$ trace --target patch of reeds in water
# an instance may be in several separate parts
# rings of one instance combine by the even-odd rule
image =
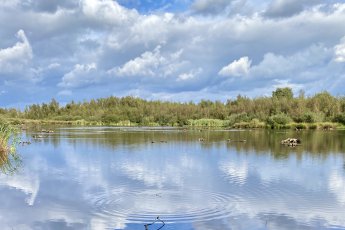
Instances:
[[[19,140],[18,137],[18,130],[6,122],[0,121],[0,169],[2,173],[9,174],[13,173],[18,170],[18,169],[21,164],[21,160],[19,155],[17,154],[16,147]]]

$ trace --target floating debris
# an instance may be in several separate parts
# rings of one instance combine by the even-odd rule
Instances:
[[[163,224],[158,228],[155,230],[160,230],[161,229],[165,226],[165,222],[158,217],[160,216],[157,216],[157,217],[153,222],[149,224],[145,224],[144,227],[145,225],[145,230],[149,230],[148,226],[153,225],[158,221],[159,221]]]
[[[227,139],[227,142],[245,142],[248,140],[245,139],[241,140],[237,140]]]
[[[286,139],[281,141],[281,144],[288,145],[286,146],[294,147],[300,144],[301,144],[301,140],[297,138],[288,138]]]
[[[29,141],[20,141],[19,144],[26,145],[30,145],[32,143]]]
[[[167,143],[169,142],[165,140],[161,140],[158,142],[163,143]],[[152,144],[157,142],[155,141],[151,141]]]
[[[44,133],[54,133],[54,131],[52,130],[48,130],[42,129],[41,132]]]

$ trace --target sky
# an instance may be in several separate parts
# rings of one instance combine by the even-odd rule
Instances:
[[[74,0],[0,0],[0,107],[23,108],[29,104],[49,102],[53,97],[62,104],[72,101],[81,101],[110,96],[132,96],[152,100],[162,100],[186,102],[204,99],[225,101],[234,98],[239,94],[251,97],[268,96],[278,87],[291,87],[296,96],[302,89],[307,96],[326,90],[336,96],[344,96],[345,88],[345,0],[339,0],[142,0]]]

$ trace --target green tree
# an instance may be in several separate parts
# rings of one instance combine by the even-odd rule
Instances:
[[[292,99],[293,97],[293,93],[291,88],[287,87],[283,88],[278,88],[274,91],[272,93],[272,97],[275,98],[282,99],[280,98]]]

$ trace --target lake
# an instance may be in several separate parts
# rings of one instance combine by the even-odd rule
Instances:
[[[161,230],[176,229],[187,230],[268,229],[345,229],[345,131],[314,131],[228,130],[185,130],[154,128],[127,128],[91,127],[89,128],[56,128],[54,133],[45,134],[43,138],[33,139],[34,131],[27,131],[22,134],[22,139],[31,141],[31,145],[19,145],[18,149],[22,162],[19,170],[12,175],[0,173],[0,229],[118,229],[145,230],[145,224],[156,223],[146,228],[157,230],[165,223]],[[281,146],[280,141],[289,137],[296,137],[302,140],[301,145],[295,147]]]

